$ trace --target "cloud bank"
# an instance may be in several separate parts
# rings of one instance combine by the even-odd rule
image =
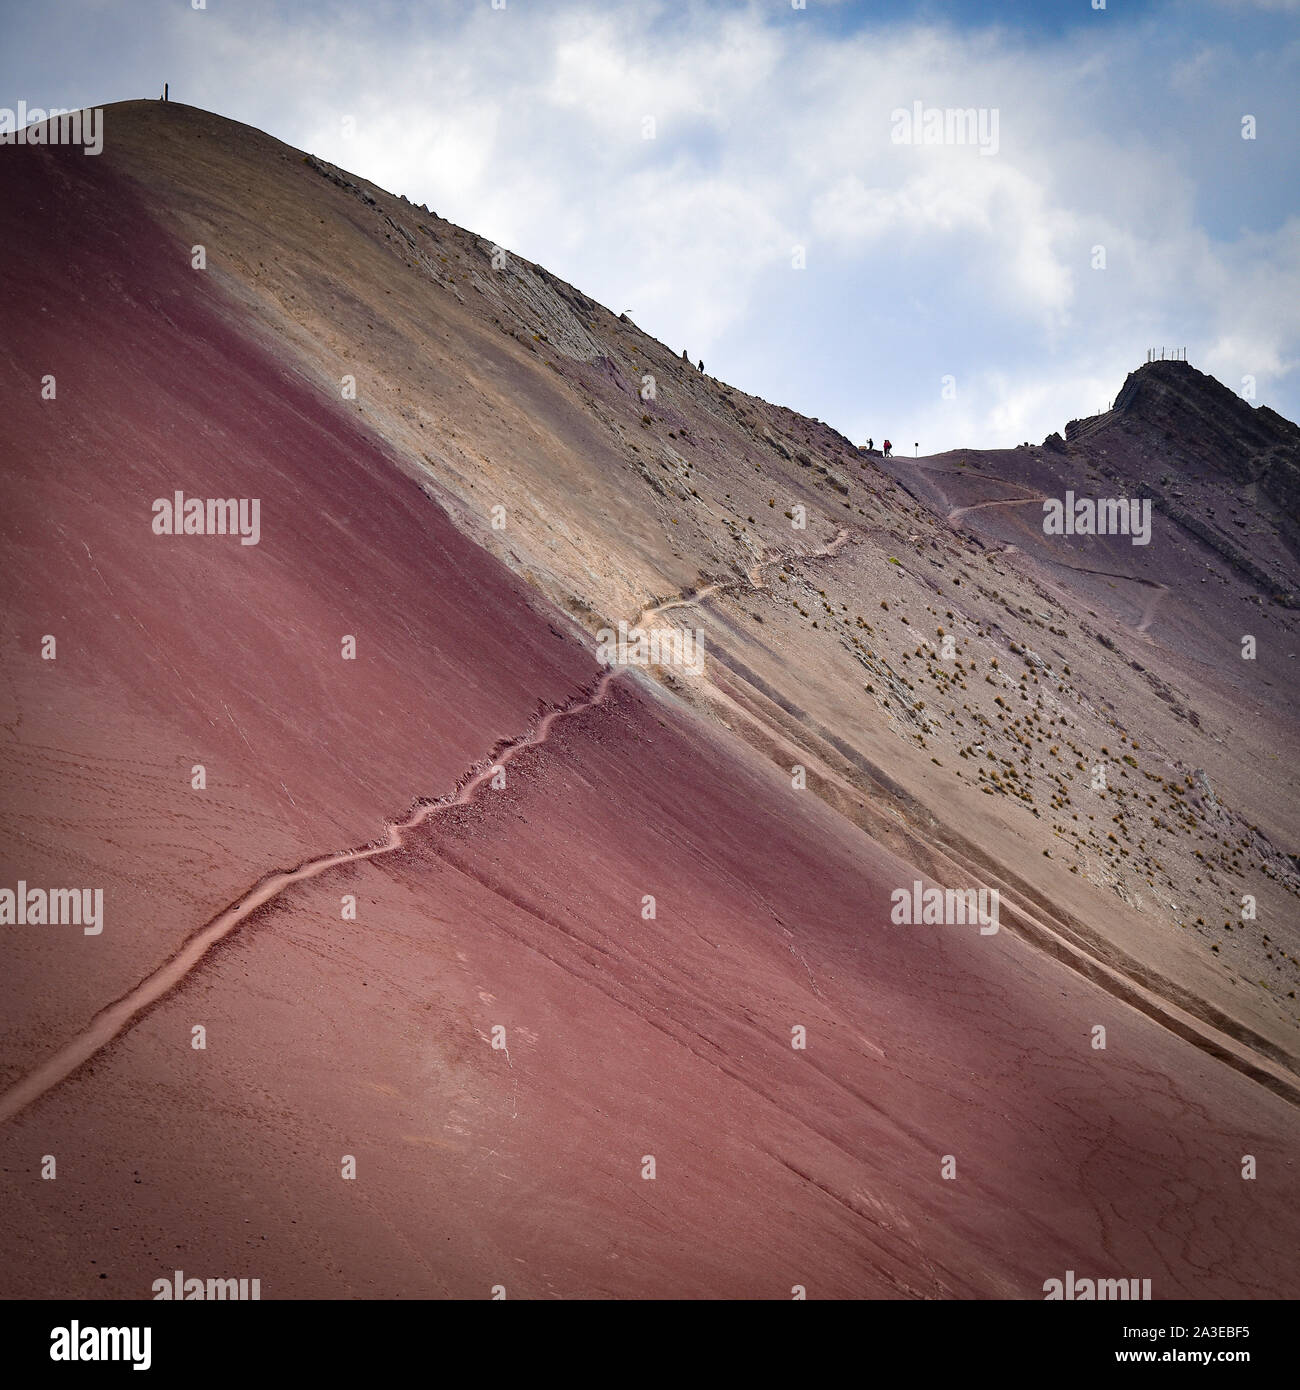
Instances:
[[[1079,22],[1056,34],[972,21],[870,20],[851,6],[760,4],[525,5],[521,0],[369,7],[142,6],[138,32],[124,34],[101,3],[69,0],[57,28],[82,42],[58,44],[53,20],[27,15],[0,68],[0,101],[74,105],[156,93],[165,77],[175,98],[234,116],[395,190],[551,269],[736,385],[828,421],[855,439],[890,436],[901,450],[1018,444],[1106,406],[1148,347],[1187,347],[1190,362],[1294,417],[1300,413],[1300,168],[1290,93],[1300,88],[1300,41],[1283,39],[1268,6],[1219,3],[1149,7],[1136,19],[1079,6]],[[996,113],[997,145],[898,143],[896,111],[928,108]]]

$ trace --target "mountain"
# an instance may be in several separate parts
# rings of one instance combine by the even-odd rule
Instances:
[[[3,148],[3,456],[5,865],[0,885],[103,889],[103,928],[6,924],[0,1151],[11,1215],[0,1243],[7,1296],[146,1297],[161,1277],[257,1277],[268,1297],[779,1297],[1036,1297],[1065,1270],[1153,1280],[1155,1298],[1295,1295],[1297,1080],[1293,477],[1295,428],[1179,363],[1139,368],[1108,413],[1038,447],[882,460],[814,421],[720,382],[541,267],[264,133],[173,102],[107,107],[103,156],[59,146]],[[1126,535],[1047,535],[1043,504],[1066,493],[1152,503],[1147,544]],[[698,634],[704,667],[602,665],[599,646],[622,624],[672,640]],[[997,924],[899,922],[917,884],[999,893]],[[258,500],[258,535],[159,533],[187,499]]]

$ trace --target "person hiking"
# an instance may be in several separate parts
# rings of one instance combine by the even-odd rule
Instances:
[[[891,453],[892,445],[890,441],[887,439],[883,441],[883,457],[890,457]]]
[[[866,447],[867,451],[871,451],[873,448],[873,440],[869,437],[866,443]]]

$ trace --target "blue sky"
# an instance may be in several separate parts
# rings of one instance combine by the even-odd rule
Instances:
[[[0,106],[82,106],[159,93],[232,116],[364,175],[544,265],[739,387],[822,418],[859,441],[869,435],[925,451],[1031,441],[1107,404],[1150,346],[1187,346],[1190,362],[1296,419],[1300,402],[1300,0],[1077,0],[884,0],[880,3],[658,0],[596,4],[549,0],[376,0],[364,5],[172,0],[67,0],[45,7],[0,0]],[[996,122],[997,145],[899,143],[895,111],[975,109]],[[1243,117],[1254,116],[1256,139],[1242,140]]]

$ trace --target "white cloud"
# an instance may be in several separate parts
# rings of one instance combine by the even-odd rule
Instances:
[[[927,435],[926,445],[1001,444],[1039,437],[1109,397],[1153,342],[1184,343],[1207,369],[1259,376],[1261,397],[1300,371],[1300,224],[1279,130],[1300,66],[1300,45],[1255,53],[1237,42],[1247,15],[1205,28],[1203,8],[1185,7],[1186,24],[1084,24],[1061,40],[900,23],[845,33],[808,12],[780,24],[769,10],[654,1],[625,7],[442,5],[416,11],[379,0],[370,23],[341,20],[332,8],[248,17],[172,15],[162,27],[174,89],[343,165],[543,264],[739,384],[856,432],[888,403],[909,439]],[[912,105],[997,109],[999,152],[892,144],[890,111]],[[1248,147],[1236,130],[1242,110],[1261,111],[1261,141]],[[963,382],[958,402],[940,402],[936,381],[950,371]],[[807,246],[808,271],[789,270],[793,245]],[[356,136],[343,139],[342,116],[355,116]],[[1106,270],[1091,268],[1096,245],[1105,247]],[[643,139],[642,117],[655,117],[654,139]]]

